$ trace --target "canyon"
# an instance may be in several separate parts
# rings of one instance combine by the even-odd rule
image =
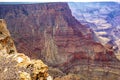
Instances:
[[[8,27],[17,47],[17,51],[25,53],[32,58],[40,58],[51,64],[59,64],[64,63],[67,61],[69,61],[75,57],[79,59],[80,58],[90,58],[94,55],[94,59],[98,60],[101,58],[101,60],[110,60],[115,59],[112,57],[115,57],[112,49],[110,48],[112,47],[107,47],[107,48],[100,43],[95,42],[93,38],[93,33],[91,29],[84,26],[79,22],[72,16],[71,11],[67,3],[46,3],[42,4],[32,4],[4,5],[0,5],[0,18],[2,18],[6,20]],[[98,55],[100,54],[104,56],[104,58]],[[75,56],[78,55],[77,57]],[[107,57],[105,56],[108,55]]]
[[[112,45],[110,44],[103,45],[95,40],[93,39],[95,38],[93,30],[87,26],[82,24],[73,16],[71,11],[67,3],[35,3],[31,4],[10,4],[0,5],[0,17],[1,19],[5,19],[9,30],[12,37],[15,43],[18,52],[21,53],[21,52],[28,56],[32,59],[40,59],[46,64],[50,67],[49,72],[55,79],[56,80],[63,80],[67,78],[72,80],[71,77],[79,80],[83,80],[81,78],[87,80],[90,76],[94,76],[93,78],[96,76],[100,76],[105,73],[104,69],[108,70],[110,70],[105,68],[107,67],[105,66],[110,67],[111,71],[108,76],[114,76],[114,73],[118,75],[114,77],[113,78],[118,79],[119,69],[119,60],[117,59]],[[100,72],[101,74],[97,74],[97,72]],[[107,78],[104,79],[107,79],[112,80],[112,78],[111,79]],[[75,75],[77,74],[83,74],[81,75]],[[92,73],[94,75],[89,75]]]
[[[120,12],[119,7],[120,9],[120,4],[116,2],[92,2],[90,3],[69,3],[70,8],[72,11],[72,13],[79,22],[81,22],[81,24],[88,26],[93,30],[95,38],[96,41],[99,42],[104,45],[108,43],[114,46],[114,49],[116,49],[116,53],[119,53],[120,49],[119,45],[119,41],[120,35],[119,37],[120,30],[119,32],[120,23],[119,18],[120,20]],[[76,7],[77,6],[79,7]],[[95,6],[97,7],[94,7]]]

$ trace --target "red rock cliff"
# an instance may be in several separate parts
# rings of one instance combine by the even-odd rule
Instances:
[[[25,53],[32,58],[40,58],[47,62],[47,63],[51,65],[62,64],[71,61],[78,61],[82,59],[90,59],[103,61],[114,60],[115,58],[113,51],[110,49],[105,48],[104,46],[99,43],[94,42],[93,38],[92,37],[92,31],[86,27],[82,25],[72,16],[71,11],[68,6],[67,3],[43,3],[39,4],[29,4],[9,5],[0,5],[0,18],[3,18],[7,21],[9,30],[10,30],[11,34],[14,39],[18,51],[21,52]]]

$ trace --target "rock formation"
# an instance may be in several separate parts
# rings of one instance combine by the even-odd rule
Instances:
[[[110,47],[108,46],[104,46],[100,43],[94,41],[93,31],[89,28],[83,25],[79,22],[72,16],[71,11],[67,3],[38,3],[36,4],[22,4],[4,5],[0,5],[0,18],[2,18],[6,20],[8,25],[8,29],[10,30],[11,36],[12,36],[18,51],[21,52],[25,53],[27,55],[31,58],[36,59],[41,59],[48,65],[52,67],[49,71],[49,73],[52,73],[53,77],[63,76],[63,78],[57,78],[58,80],[61,79],[66,79],[66,74],[70,73],[72,69],[74,71],[73,74],[77,72],[81,72],[85,69],[86,70],[89,64],[93,64],[93,66],[101,66],[105,65],[101,63],[106,63],[106,65],[113,61],[117,61],[117,60],[114,54],[114,50]],[[81,65],[84,67],[84,65],[88,65],[84,68],[80,67]],[[77,70],[76,66],[80,66]],[[23,73],[24,74],[29,76],[29,74]],[[29,59],[26,56],[25,59]],[[22,65],[25,66],[27,65]],[[98,72],[97,70],[96,73]],[[88,73],[83,73],[86,74]]]
[[[0,20],[0,49],[2,53],[8,53],[9,54],[16,53],[16,49],[14,45],[14,43],[12,39],[8,30],[7,29],[6,24],[4,20]]]
[[[38,58],[43,60],[47,65],[51,66],[49,70],[49,72],[53,77],[56,80],[88,80],[99,80],[104,79],[100,77],[108,74],[108,77],[105,77],[104,80],[117,80],[119,77],[120,72],[119,69],[119,65],[114,54],[114,51],[111,46],[108,45],[104,46],[100,43],[94,41],[93,31],[80,23],[73,17],[67,3],[38,3],[36,4],[22,4],[0,5],[0,18],[2,18],[6,20],[9,29],[12,37],[15,42],[15,44],[17,47],[18,52],[22,52],[34,59]],[[28,80],[32,78],[33,80],[43,77],[41,78],[48,76],[46,72],[47,72],[47,66],[42,62],[39,60],[31,60],[26,56],[23,54],[18,54],[20,53],[16,54],[11,54],[6,57],[10,60],[8,61],[3,61],[6,60],[7,59],[1,60],[8,64],[8,63],[11,59],[12,65],[10,62],[11,68],[10,66],[10,71],[8,71],[8,67],[4,68],[2,68],[2,73],[5,74],[9,74],[12,70],[12,72],[16,72],[15,75],[24,79],[28,78]],[[19,75],[16,71],[16,67],[14,68],[13,68],[11,67],[17,66],[17,71],[18,69]],[[44,68],[40,68],[42,64]],[[52,79],[49,75],[48,79]],[[11,75],[10,76],[14,78],[14,77],[15,76]],[[112,62],[112,61],[117,61],[113,63]],[[1,65],[3,64],[2,62]]]
[[[48,64],[54,66],[63,64],[72,60],[73,60],[77,59],[78,61],[81,59],[88,59],[88,58],[101,61],[110,61],[115,59],[115,57],[113,51],[109,49],[106,50],[105,46],[104,46],[101,44],[94,41],[93,36],[92,30],[82,25],[72,16],[71,11],[67,3],[40,3],[36,4],[22,4],[4,5],[0,5],[0,18],[4,18],[7,22],[9,27],[7,28],[9,29],[17,47],[17,50],[20,52],[27,53],[25,54],[32,58],[39,58],[43,60]]]
[[[13,41],[8,30],[7,29],[6,24],[4,20],[0,19],[0,80],[52,80],[48,77],[49,75],[47,71],[48,71],[48,66],[44,64],[41,60],[30,60],[30,58],[29,57],[24,55],[25,54],[19,53],[17,52]],[[48,78],[50,79],[47,79]]]
[[[120,31],[120,8],[119,10],[120,4],[116,2],[93,2],[89,3],[69,3],[69,5],[72,11],[72,13],[78,21],[82,23],[81,24],[89,26],[94,32],[96,34],[94,35],[95,37],[94,39],[99,42],[103,44],[103,45],[108,44],[110,44],[115,47],[114,48],[116,51],[116,53],[120,51],[119,47],[120,39],[119,41],[120,35],[119,37]],[[77,5],[78,7],[75,6]],[[96,6],[98,7],[93,7]]]

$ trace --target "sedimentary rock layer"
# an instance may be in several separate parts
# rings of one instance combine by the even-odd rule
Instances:
[[[43,60],[49,65],[56,66],[65,64],[70,62],[74,63],[78,61],[78,62],[84,59],[87,59],[101,61],[111,61],[116,59],[113,51],[112,47],[109,48],[104,46],[101,44],[94,41],[93,36],[92,30],[83,25],[79,22],[72,16],[71,11],[67,3],[39,3],[37,4],[21,4],[15,5],[17,4],[11,5],[0,5],[0,17],[5,19],[7,21],[8,25],[8,27],[17,47],[17,50],[24,53],[30,57],[33,58],[39,58]]]

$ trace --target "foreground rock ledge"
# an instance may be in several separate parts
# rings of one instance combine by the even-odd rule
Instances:
[[[6,24],[4,20],[0,19],[0,80],[51,80],[51,78],[48,73],[47,70],[48,72],[48,66],[44,64],[41,60],[30,60],[30,58],[21,53],[18,53],[15,47],[14,43],[6,26]]]

